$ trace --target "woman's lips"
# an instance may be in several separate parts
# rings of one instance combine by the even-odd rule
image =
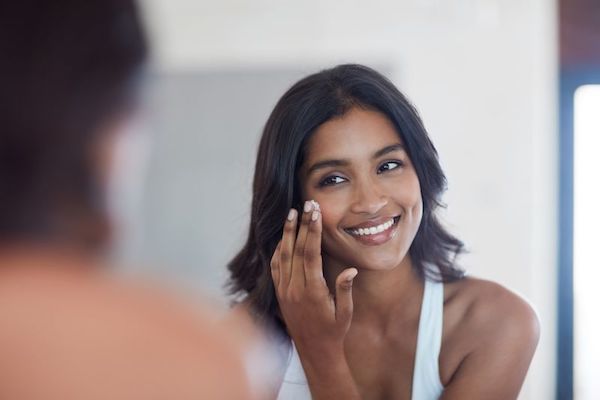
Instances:
[[[398,222],[401,216],[397,216],[376,225],[370,224],[363,225],[351,228],[343,229],[347,233],[360,243],[367,245],[380,245],[390,240],[395,235]]]

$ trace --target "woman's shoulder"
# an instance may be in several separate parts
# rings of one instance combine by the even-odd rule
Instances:
[[[440,358],[440,376],[445,387],[457,376],[458,369],[485,369],[477,362],[500,365],[497,360],[506,360],[508,355],[511,365],[528,365],[539,340],[539,324],[537,316],[531,305],[520,296],[497,283],[481,279],[468,277],[452,283],[445,283],[443,337]],[[464,367],[466,359],[470,359],[469,368]]]
[[[182,399],[195,398],[247,398],[253,382],[248,377],[245,348],[225,328],[219,315],[206,305],[197,305],[161,286],[138,280],[132,281],[113,275],[91,261],[75,259],[53,258],[11,258],[9,263],[0,259],[0,352],[12,356],[0,358],[0,374],[3,378],[0,398],[38,398],[53,399],[64,398],[65,391],[72,393],[74,398],[147,398],[150,391],[156,396]],[[100,388],[95,380],[81,379],[73,386],[73,376],[80,376],[83,366],[88,377],[101,376],[103,384]],[[240,384],[222,385],[223,372],[231,374]],[[35,368],[22,368],[18,365],[35,365]],[[23,385],[22,382],[38,382],[34,385]],[[188,371],[202,371],[199,376]]]
[[[483,338],[487,341],[504,340],[508,337],[519,338],[528,342],[537,342],[539,334],[539,323],[537,315],[532,306],[522,297],[498,283],[482,279],[469,277],[445,285],[445,314],[451,329],[461,327],[460,331],[465,338],[469,338],[474,345],[478,342],[477,338]]]

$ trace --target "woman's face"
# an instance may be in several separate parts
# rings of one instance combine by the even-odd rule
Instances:
[[[416,234],[422,217],[422,202],[419,181],[402,141],[391,121],[383,113],[354,107],[341,117],[330,120],[320,126],[309,140],[305,162],[300,171],[300,180],[305,200],[314,200],[319,203],[322,211],[323,232],[322,243],[324,255],[346,267],[352,266],[372,270],[389,270],[399,265],[405,257]]]

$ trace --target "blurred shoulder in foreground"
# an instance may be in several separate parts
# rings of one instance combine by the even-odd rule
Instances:
[[[225,321],[219,313],[182,300],[149,284],[116,281],[87,260],[46,250],[29,249],[27,253],[0,251],[0,374],[0,398],[65,400],[74,399],[260,399],[263,381],[246,366],[258,367],[253,351],[258,334],[239,319],[230,317]],[[238,336],[243,332],[245,340]]]

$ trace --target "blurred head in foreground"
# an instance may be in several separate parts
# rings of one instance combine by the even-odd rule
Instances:
[[[133,0],[20,0],[0,3],[0,355],[0,398],[61,400],[120,399],[252,399],[244,355],[247,347],[240,339],[252,333],[235,318],[225,323],[205,308],[191,307],[161,290],[141,283],[119,282],[103,273],[103,268],[90,268],[98,262],[94,255],[107,244],[110,231],[106,197],[115,148],[135,110],[138,81],[148,49]]]
[[[106,243],[109,231],[104,194],[114,141],[125,128],[136,105],[136,94],[139,78],[147,53],[147,45],[134,2],[125,0],[81,1],[69,0],[43,1],[21,0],[3,2],[0,8],[0,144],[0,242],[34,241],[98,248]]]

